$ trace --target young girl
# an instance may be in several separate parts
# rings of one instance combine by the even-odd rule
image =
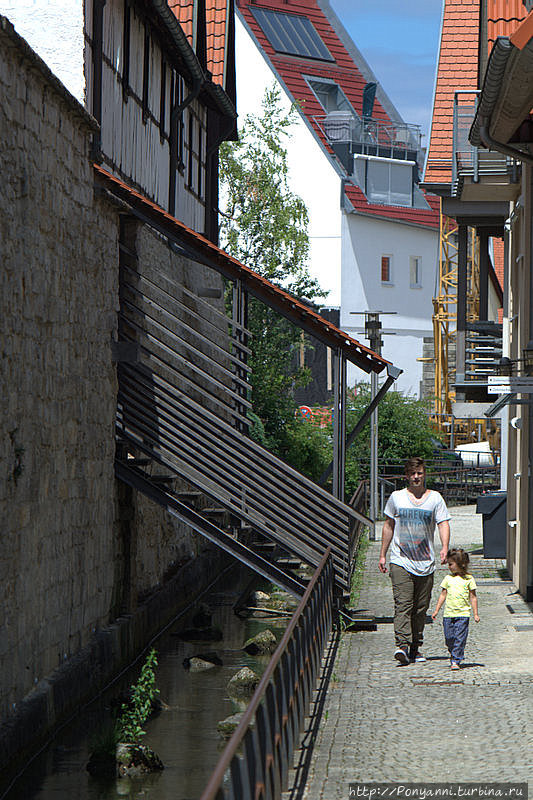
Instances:
[[[451,658],[451,669],[459,669],[464,656],[464,650],[468,634],[470,607],[473,611],[475,622],[479,622],[478,608],[475,579],[468,572],[469,556],[463,549],[449,549],[447,556],[447,562],[451,573],[445,577],[441,584],[442,590],[437,602],[436,608],[432,615],[434,621],[442,605],[446,602],[443,622],[445,639]]]

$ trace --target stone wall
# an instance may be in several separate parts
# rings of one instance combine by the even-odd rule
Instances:
[[[89,152],[95,123],[14,33],[5,19],[0,18],[0,149],[2,153],[2,191],[0,195],[1,303],[0,490],[0,516],[3,521],[0,548],[0,605],[3,617],[0,639],[0,712],[2,717],[14,710],[19,700],[46,675],[86,644],[94,630],[107,623],[113,585],[114,541],[110,534],[114,520],[114,421],[116,397],[116,372],[110,345],[116,333],[118,241],[116,216],[95,197]]]
[[[114,479],[117,374],[111,342],[117,338],[119,283],[119,209],[95,191],[89,148],[97,125],[18,35],[6,19],[0,16],[0,145],[3,185],[0,194],[0,364],[2,387],[0,398],[0,517],[3,521],[0,552],[0,769],[18,753],[26,752],[67,713],[137,655],[153,634],[199,592],[225,558],[156,506]],[[176,262],[165,243],[146,231],[138,235],[147,243],[142,255],[148,258],[155,247]],[[190,286],[217,285],[221,282],[189,263]]]

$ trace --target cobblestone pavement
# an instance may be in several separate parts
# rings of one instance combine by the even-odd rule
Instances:
[[[348,784],[352,781],[529,781],[533,790],[533,606],[527,606],[510,581],[502,579],[504,562],[471,555],[471,566],[478,585],[480,624],[471,623],[462,671],[451,672],[444,642],[441,612],[435,623],[426,625],[423,651],[428,661],[403,667],[393,660],[392,594],[389,577],[378,572],[379,542],[369,544],[363,584],[357,605],[358,611],[372,613],[377,619],[377,630],[343,633],[312,756],[304,794],[305,800],[335,800],[348,797]],[[451,509],[451,545],[465,547],[471,554],[482,547],[481,517],[472,506]],[[430,611],[433,610],[447,567],[437,569]]]

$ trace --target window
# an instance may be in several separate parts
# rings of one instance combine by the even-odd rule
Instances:
[[[329,61],[335,61],[309,19],[304,16],[255,7],[250,7],[251,11],[273,48],[278,52],[304,57]]]
[[[410,256],[410,284],[411,288],[421,288],[421,258],[417,256]]]
[[[381,283],[392,283],[391,265],[392,261],[392,255],[382,255],[381,260]]]
[[[351,105],[341,88],[332,80],[318,78],[314,77],[306,77],[306,81],[322,106],[326,113],[333,111],[344,111],[352,114],[354,113]]]
[[[414,167],[413,162],[405,162],[388,159],[364,156],[354,156],[354,176],[370,203],[408,207],[413,207]]]

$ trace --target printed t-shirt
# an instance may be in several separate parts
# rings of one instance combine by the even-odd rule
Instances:
[[[424,576],[432,573],[435,569],[434,540],[435,524],[451,519],[442,496],[437,491],[429,490],[422,503],[414,503],[410,498],[406,488],[401,490],[394,491],[388,499],[384,512],[386,516],[394,519],[395,523],[393,536],[390,547],[390,563],[395,564],[402,567],[412,574]]]
[[[473,576],[468,574],[464,577],[450,574],[445,577],[441,584],[441,588],[446,589],[447,592],[445,604],[444,617],[469,617],[471,608],[469,591],[476,589],[476,584]]]

